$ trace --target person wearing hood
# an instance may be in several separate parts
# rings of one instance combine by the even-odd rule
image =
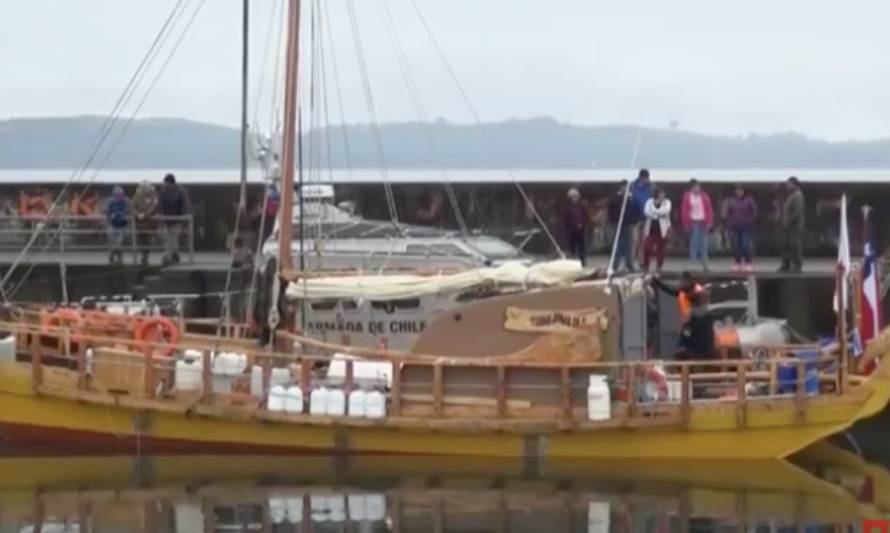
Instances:
[[[179,241],[185,222],[181,219],[191,213],[191,206],[189,198],[184,189],[176,183],[174,174],[167,174],[164,178],[164,182],[159,193],[158,204],[159,213],[164,217],[168,217],[163,226],[165,251],[163,262],[165,266],[179,262]]]
[[[135,192],[133,198],[133,208],[136,230],[137,245],[141,252],[141,262],[142,266],[147,266],[149,262],[150,249],[155,231],[155,217],[158,206],[158,194],[154,187],[147,179],[140,183]]]
[[[123,263],[123,251],[122,251],[124,239],[129,224],[130,208],[130,203],[122,187],[115,185],[111,197],[108,201],[105,207],[105,215],[109,227],[108,232],[108,239],[111,250],[109,259],[110,263],[119,265]]]

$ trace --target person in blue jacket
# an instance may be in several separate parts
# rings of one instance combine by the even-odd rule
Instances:
[[[642,233],[645,218],[643,215],[645,206],[649,199],[653,196],[649,169],[643,168],[639,170],[638,176],[631,185],[630,189],[630,193],[633,198],[636,216],[632,218],[636,223],[633,230],[633,246],[634,256],[641,260],[642,250],[642,245],[645,237]]]
[[[115,186],[111,197],[107,203],[105,209],[105,214],[108,225],[108,235],[109,245],[111,249],[109,260],[111,264],[123,264],[123,252],[122,250],[125,236],[130,220],[130,203],[122,187]]]

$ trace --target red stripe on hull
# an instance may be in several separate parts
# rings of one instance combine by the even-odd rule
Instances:
[[[106,433],[66,429],[23,424],[0,423],[0,455],[131,455],[199,455],[208,454],[231,455],[266,455],[325,454],[331,451],[296,446],[286,447],[207,442],[149,437],[122,436]]]

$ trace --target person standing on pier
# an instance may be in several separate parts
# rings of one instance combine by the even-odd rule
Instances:
[[[781,225],[783,233],[783,243],[782,262],[779,272],[802,272],[803,240],[805,224],[805,203],[803,194],[797,177],[793,176],[786,181],[786,195],[782,204],[781,215]]]
[[[645,223],[645,216],[643,216],[646,204],[652,196],[652,187],[650,179],[650,173],[648,169],[642,168],[631,186],[631,192],[638,216],[637,222],[633,228],[633,240],[632,244],[634,257],[641,258],[643,246],[646,236],[643,227]]]
[[[189,197],[183,188],[177,184],[174,174],[166,174],[159,196],[159,212],[164,217],[180,217],[178,218],[168,218],[163,221],[163,229],[165,252],[162,262],[164,266],[181,262],[178,251],[180,238],[185,222],[182,218],[190,214],[191,208]]]
[[[141,265],[144,267],[148,266],[149,262],[150,249],[155,229],[154,221],[158,206],[158,195],[156,189],[148,180],[143,180],[135,191],[133,199],[133,208],[135,223],[137,246],[140,250],[141,254]]]
[[[109,244],[111,249],[109,261],[112,265],[123,265],[123,244],[129,222],[130,210],[130,203],[122,187],[115,186],[111,197],[105,207],[105,215],[109,226],[108,233]]]
[[[645,237],[643,256],[643,270],[648,273],[652,257],[656,259],[656,272],[660,272],[664,264],[666,243],[669,237],[671,226],[670,218],[671,212],[671,202],[665,196],[664,189],[656,188],[654,196],[646,202],[644,212],[643,233]]]
[[[638,209],[628,185],[627,180],[623,180],[616,192],[609,200],[607,209],[609,222],[614,229],[617,242],[615,253],[614,264],[610,267],[616,272],[622,259],[629,273],[635,272],[633,253],[633,230],[640,221],[641,210]],[[624,209],[624,218],[621,218],[622,209]]]
[[[708,263],[709,233],[713,225],[713,209],[710,196],[702,189],[697,179],[693,178],[690,182],[690,188],[683,194],[681,206],[681,221],[689,237],[689,256],[692,263],[698,262],[704,271],[708,271]]]
[[[745,272],[749,273],[753,271],[752,260],[752,230],[758,211],[755,201],[746,191],[741,183],[735,185],[733,194],[726,202],[723,217],[729,229],[734,258],[732,272]]]
[[[567,192],[569,202],[564,213],[564,220],[566,232],[566,236],[570,254],[578,258],[584,267],[586,258],[585,242],[589,218],[587,211],[581,201],[581,197],[579,192],[576,188],[572,188]]]

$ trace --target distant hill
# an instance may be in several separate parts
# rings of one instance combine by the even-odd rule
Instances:
[[[437,121],[433,123],[388,123],[379,125],[383,159],[389,168],[610,168],[625,168],[630,164],[637,132],[642,132],[638,163],[661,168],[890,168],[890,139],[833,143],[813,139],[797,134],[735,136],[710,136],[675,130],[615,126],[585,127],[565,124],[546,118],[487,123],[479,127]],[[143,119],[134,122],[110,155],[104,150],[96,158],[97,164],[107,157],[106,168],[231,168],[238,165],[238,131],[232,128],[178,119]],[[104,118],[88,116],[64,118],[16,119],[0,121],[0,169],[75,168],[83,164],[95,144]],[[307,133],[306,143],[331,140],[330,159],[334,166],[379,167],[382,161],[374,129],[365,123]],[[106,146],[110,146],[120,131],[120,126],[111,133]],[[327,148],[321,149],[323,166],[328,164]],[[307,161],[312,150],[303,150]]]

